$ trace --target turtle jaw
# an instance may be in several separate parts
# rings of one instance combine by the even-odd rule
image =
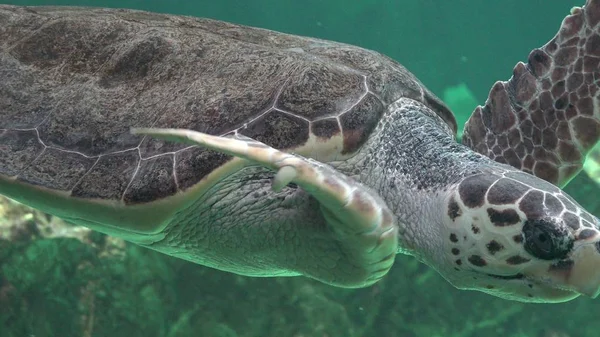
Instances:
[[[533,275],[540,273],[547,277],[547,284],[568,291],[572,291],[595,299],[600,293],[600,258],[599,243],[600,235],[597,234],[596,240],[579,244],[579,246],[575,247],[569,259],[570,263],[560,263],[551,265],[546,271],[543,270],[535,271]]]
[[[435,265],[427,264],[439,271],[446,280],[458,289],[483,292],[492,296],[507,300],[526,303],[561,303],[570,301],[582,295],[581,292],[566,286],[559,280],[551,280],[544,276],[535,276],[530,274],[520,273],[509,275],[494,274],[477,271],[461,271],[460,275],[441,269],[435,268]]]
[[[592,298],[597,298],[600,294],[600,231],[596,229],[588,229],[584,233],[593,231],[593,234],[584,234],[580,232],[575,235],[575,243],[568,255],[561,259],[545,260],[531,258],[519,268],[510,268],[501,261],[489,256],[484,256],[488,264],[483,268],[472,268],[460,271],[460,275],[450,273],[448,280],[459,289],[475,290],[484,292],[497,297],[522,302],[549,303],[557,303],[569,301],[582,295]]]
[[[525,272],[520,272],[510,275],[505,275],[495,274],[478,271],[463,272],[460,278],[456,275],[447,277],[447,280],[457,288],[463,290],[473,290],[483,292],[492,296],[508,300],[526,303],[561,303],[573,300],[581,295],[586,295],[572,286],[566,285],[565,281],[557,278],[548,277],[543,271],[548,269],[540,269],[537,273]]]
[[[600,295],[600,253],[598,247],[600,241],[597,240],[584,243],[575,248],[569,258],[549,265],[539,265],[526,271],[518,277],[511,277],[492,275],[488,276],[508,280],[505,287],[511,288],[511,282],[516,287],[512,290],[513,294],[517,294],[522,293],[518,289],[535,288],[535,294],[529,289],[529,293],[523,294],[523,301],[530,302],[563,302],[571,300],[581,295],[589,297],[593,299]],[[525,284],[534,286],[525,287]],[[518,286],[517,282],[522,284]]]
[[[524,173],[508,170],[503,172],[499,170],[469,176],[448,190],[444,200],[443,235],[445,260],[437,265],[442,269],[441,273],[458,288],[482,291],[495,296],[516,301],[549,303],[569,301],[581,295],[585,295],[594,298],[600,294],[600,222],[558,188]]]
[[[525,303],[560,303],[572,300],[580,296],[580,293],[571,289],[567,289],[546,279],[542,278],[527,276],[523,274],[519,274],[519,278],[509,279],[505,277],[500,277],[502,284],[496,288],[490,289],[486,288],[482,289],[476,289],[498,297]],[[487,274],[489,277],[498,278],[498,275]]]
[[[600,295],[600,237],[599,222],[596,218],[593,227],[581,229],[574,232],[574,243],[568,254],[561,259],[544,261],[540,260],[536,263],[525,267],[523,270],[524,277],[535,283],[542,297],[552,300],[555,292],[569,293],[595,298]]]

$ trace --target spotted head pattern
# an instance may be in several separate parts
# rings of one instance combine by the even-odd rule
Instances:
[[[456,277],[450,281],[460,288],[477,289],[499,296],[528,301],[563,301],[584,294],[594,297],[599,293],[600,271],[592,267],[600,262],[600,224],[597,218],[588,213],[571,198],[553,185],[522,172],[510,171],[501,173],[478,174],[466,178],[458,184],[447,200],[447,230],[446,250],[449,261],[454,267]]]

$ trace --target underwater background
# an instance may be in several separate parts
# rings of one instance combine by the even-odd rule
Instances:
[[[59,220],[0,198],[0,337],[97,337],[176,337],[180,336],[233,337],[327,337],[412,336],[451,337],[458,336],[600,337],[600,301],[583,298],[560,304],[525,304],[501,300],[482,293],[456,290],[438,274],[413,258],[399,255],[391,272],[384,280],[369,288],[354,290],[337,289],[305,278],[247,278],[210,269],[163,255],[81,228],[69,227]],[[515,63],[526,60],[531,49],[542,45],[553,37],[572,6],[583,5],[583,1],[559,0],[395,0],[298,0],[294,1],[258,0],[132,0],[12,1],[0,0],[2,4],[25,5],[77,5],[128,8],[212,18],[290,33],[350,43],[382,52],[403,64],[454,110],[461,128],[475,106],[484,102],[493,82],[510,78]],[[595,216],[600,216],[600,187],[583,172],[567,186],[566,190]]]

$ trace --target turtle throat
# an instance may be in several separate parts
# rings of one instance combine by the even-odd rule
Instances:
[[[396,215],[400,228],[400,253],[410,254],[434,267],[443,261],[433,261],[441,256],[446,232],[444,228],[445,204],[449,190],[465,177],[481,172],[482,164],[489,164],[490,160],[457,143],[449,126],[433,111],[423,104],[412,99],[402,98],[390,105],[377,128],[361,152],[360,161],[361,173],[359,179],[368,186],[378,191],[387,204]]]

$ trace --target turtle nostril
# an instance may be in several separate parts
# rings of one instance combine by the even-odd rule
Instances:
[[[597,251],[600,253],[600,241],[597,241],[594,245]]]

